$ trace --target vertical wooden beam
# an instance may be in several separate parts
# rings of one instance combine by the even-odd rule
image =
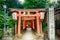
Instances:
[[[22,34],[21,33],[21,12],[19,10],[18,22],[18,35]]]
[[[40,13],[36,12],[36,16],[37,14],[36,18],[37,28],[36,26],[37,30],[37,34],[40,34],[40,29],[39,18],[39,14]]]
[[[34,20],[32,20],[33,30],[34,28]]]

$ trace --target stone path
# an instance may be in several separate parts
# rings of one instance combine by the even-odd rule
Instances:
[[[23,35],[22,40],[35,40],[35,36],[32,31],[31,28],[27,28],[25,34],[24,32],[24,37]]]
[[[27,28],[26,31],[21,38],[19,37],[14,40],[44,40],[44,38],[39,37],[35,35],[34,34],[31,28]],[[57,36],[55,40],[60,40]]]

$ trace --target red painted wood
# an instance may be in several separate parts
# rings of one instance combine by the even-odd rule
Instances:
[[[24,17],[24,18],[21,19],[24,20],[34,20],[35,18],[34,17],[28,18]]]
[[[40,12],[46,12],[46,10],[44,9],[40,9],[42,10],[38,9],[37,10],[35,9],[13,9],[10,11],[14,12],[15,11],[19,13],[17,14],[18,20],[18,32],[17,32],[19,36],[21,33],[21,20],[24,20],[23,27],[23,29],[25,29],[27,24],[29,29],[32,25],[33,30],[34,28],[34,20],[36,20],[36,27],[37,31],[36,29],[38,35],[39,33],[40,35],[40,29],[41,31],[40,26],[40,22],[41,24],[40,17],[41,17]],[[20,13],[22,12],[27,12],[27,14],[25,15]],[[30,14],[30,12],[36,12],[36,14]],[[30,20],[32,22],[27,23],[27,20]]]
[[[22,34],[21,33],[21,16],[19,16],[18,17],[18,35]],[[22,13],[20,12],[19,12],[19,15]]]
[[[37,34],[40,34],[40,29],[39,18],[39,13],[37,11],[36,21],[37,25],[36,29],[37,27]]]
[[[34,30],[34,20],[32,20],[32,27]]]

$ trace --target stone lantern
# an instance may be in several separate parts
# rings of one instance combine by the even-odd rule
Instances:
[[[17,12],[13,12],[12,14],[12,18],[15,20],[17,20]]]
[[[45,12],[40,12],[41,16],[40,19],[44,19],[44,16]]]

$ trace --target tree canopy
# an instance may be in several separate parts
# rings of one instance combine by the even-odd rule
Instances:
[[[8,16],[9,12],[9,8],[17,8],[22,9],[20,8],[31,9],[36,9],[41,8],[45,8],[47,3],[48,3],[48,0],[25,0],[25,1],[23,5],[19,2],[17,1],[19,0],[0,0],[0,27],[3,28],[4,22],[4,18],[3,5],[6,4],[7,6],[7,11],[6,16],[7,14],[6,18],[7,17],[6,21],[7,20],[6,24],[7,23],[6,25],[11,27],[13,23],[13,21],[11,16]],[[11,20],[12,22],[10,22]]]
[[[60,8],[60,0],[58,0],[57,7],[58,8]]]
[[[48,0],[25,0],[25,3],[23,5],[25,9],[33,9],[44,8],[46,7],[46,2],[47,4]]]

